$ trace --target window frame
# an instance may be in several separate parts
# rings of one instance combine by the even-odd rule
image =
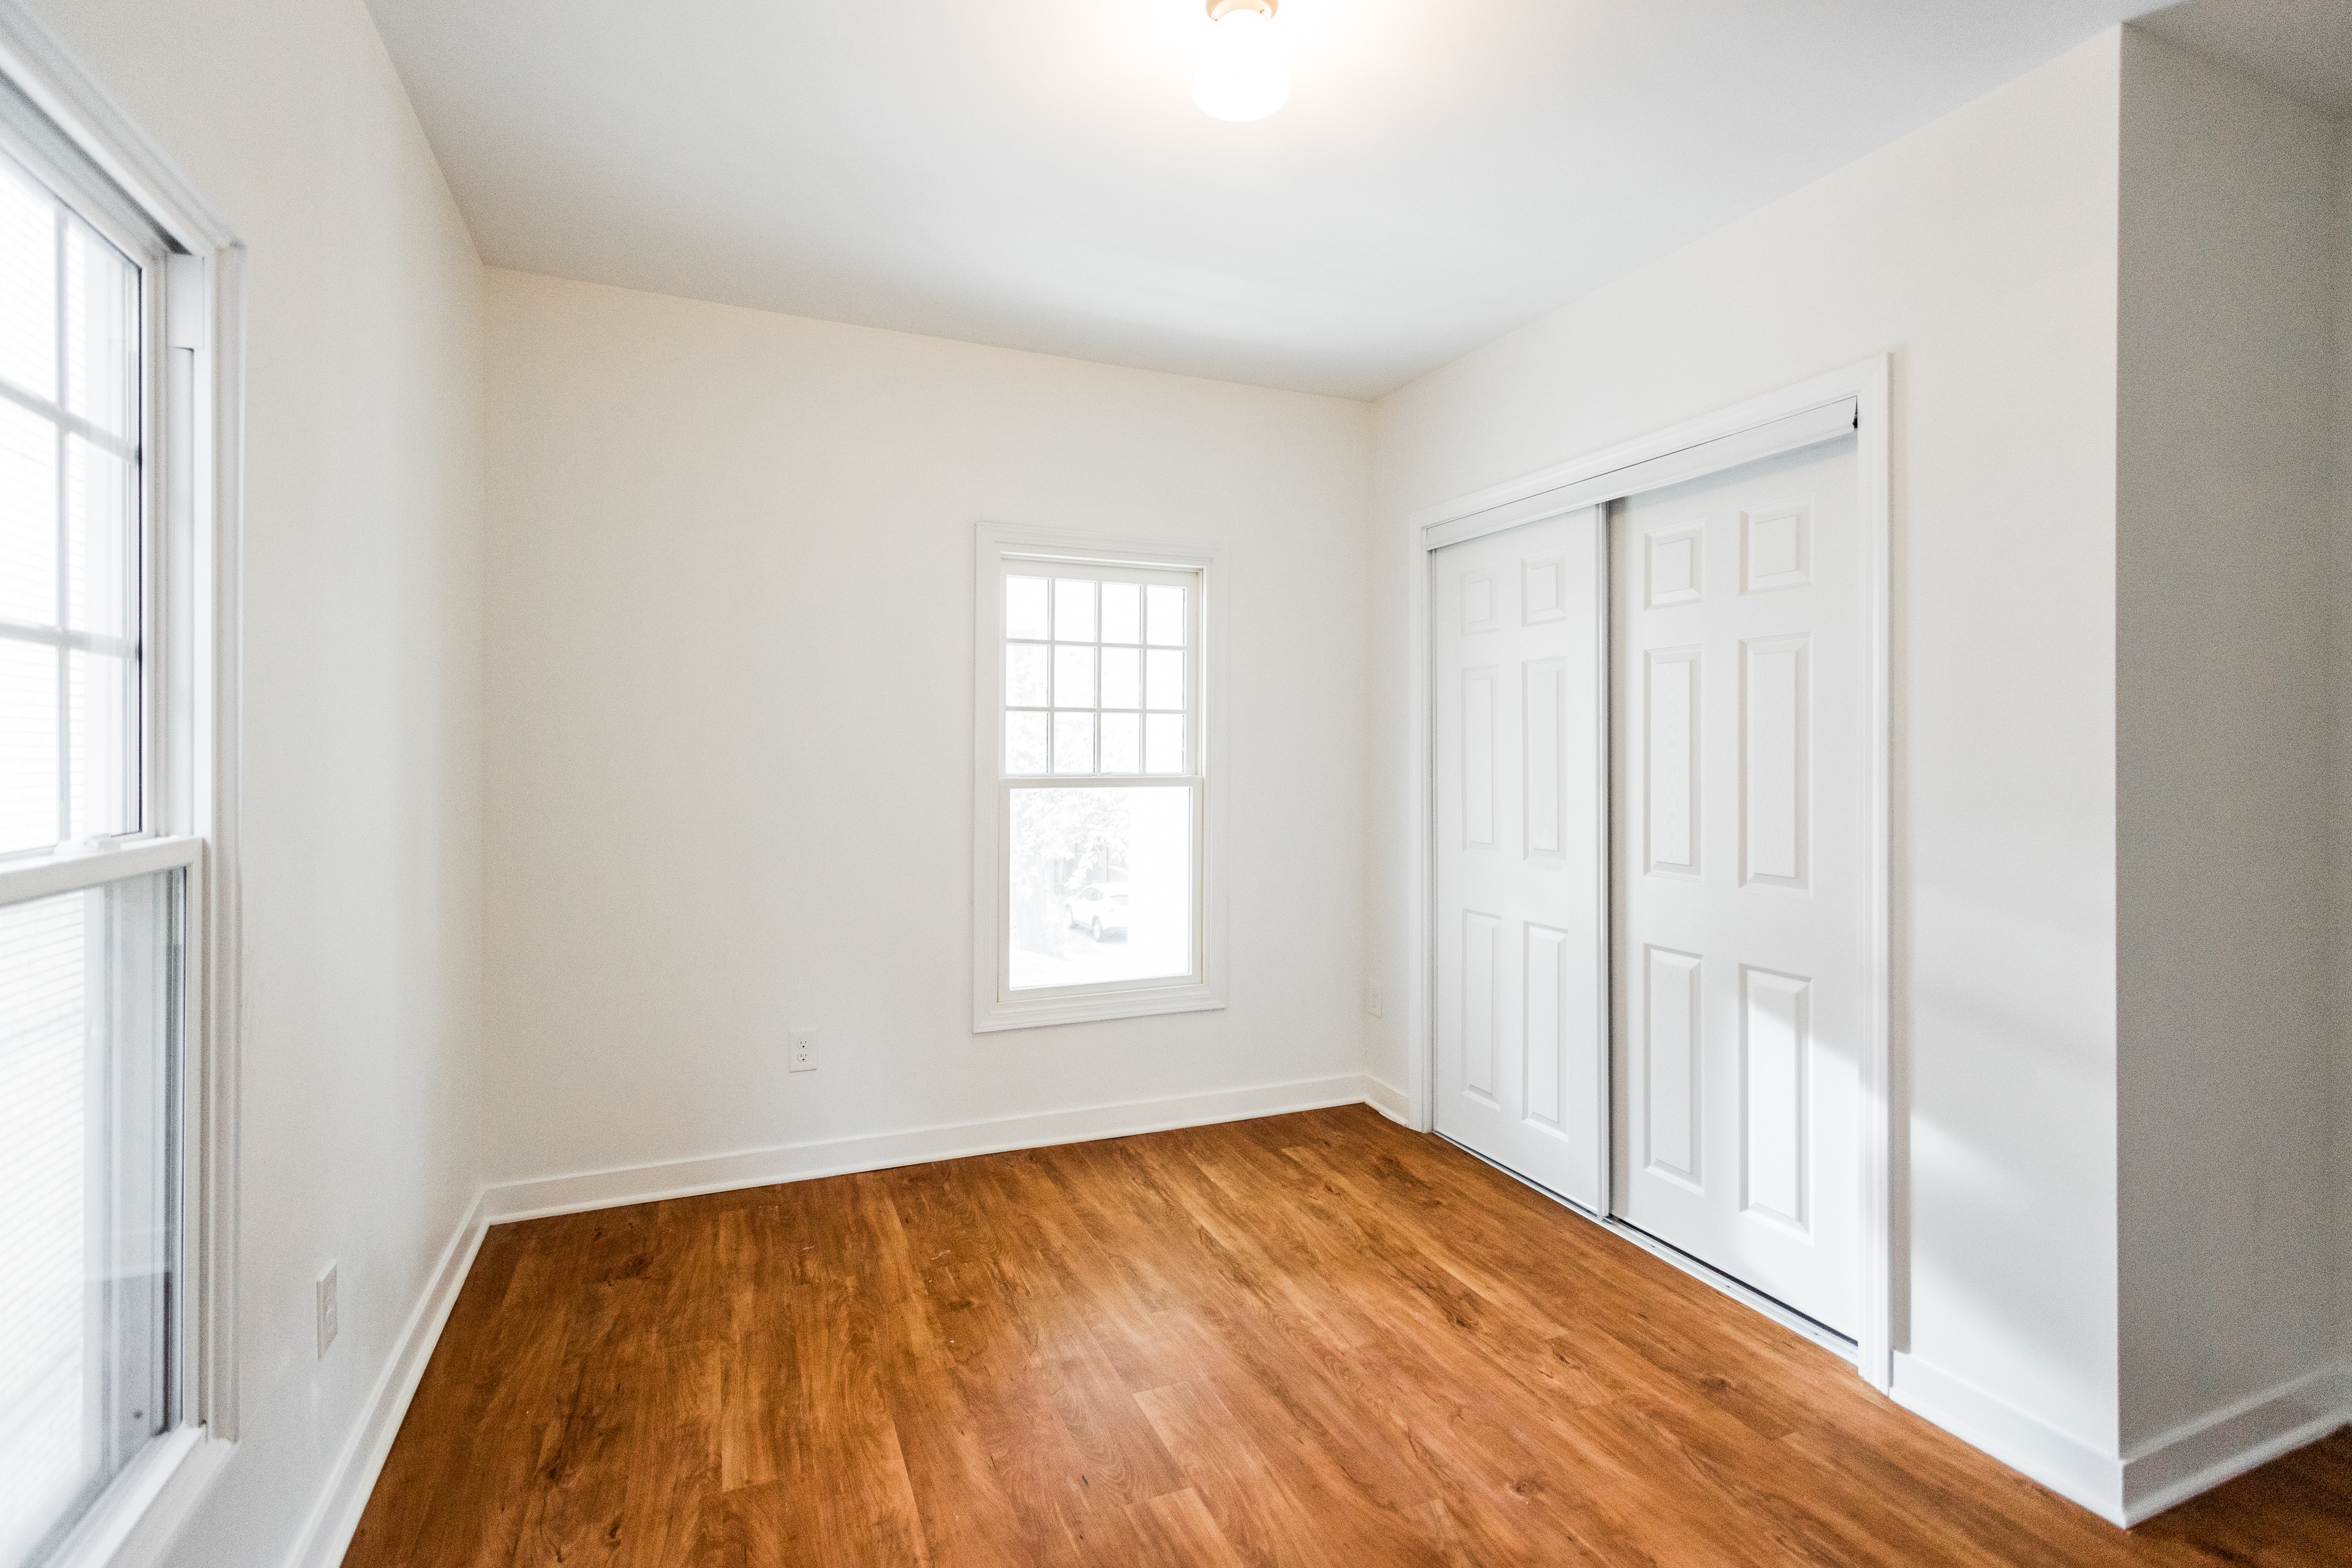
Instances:
[[[1224,793],[1218,774],[1223,754],[1223,664],[1230,552],[1219,544],[1160,542],[983,522],[976,527],[974,643],[973,1032],[977,1033],[1221,1008],[1225,1005]],[[1025,574],[1024,566],[1051,577],[1060,568],[1185,574],[1196,580],[1186,652],[1191,697],[1188,765],[1183,773],[1010,773],[1003,767],[1004,577]],[[1187,786],[1193,794],[1193,973],[1184,977],[1115,981],[1015,992],[1009,985],[1010,809],[1013,793],[1021,788]]]
[[[0,859],[0,903],[12,904],[174,870],[183,874],[178,925],[183,965],[176,1033],[176,1305],[172,1327],[176,1425],[147,1444],[95,1499],[43,1568],[122,1568],[153,1560],[184,1521],[233,1454],[240,1427],[236,1345],[236,1108],[239,1027],[237,547],[240,522],[244,251],[235,234],[39,22],[11,0],[0,0],[0,144],[141,268],[140,808],[137,829]]]

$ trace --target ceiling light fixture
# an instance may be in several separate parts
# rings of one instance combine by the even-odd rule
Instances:
[[[1213,26],[1207,49],[1195,70],[1193,94],[1197,106],[1212,117],[1231,121],[1247,121],[1265,118],[1281,108],[1290,94],[1289,68],[1271,27],[1279,0],[1205,0]]]

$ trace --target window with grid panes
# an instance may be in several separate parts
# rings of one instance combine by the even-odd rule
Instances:
[[[1003,986],[1008,993],[1047,993],[1189,981],[1200,974],[1199,848],[1203,778],[1200,765],[1200,573],[1014,558],[1003,562],[1002,741]]]
[[[130,198],[11,88],[0,83],[0,1568],[29,1568],[86,1552],[96,1533],[122,1529],[193,1436],[184,1232],[184,1027],[190,885],[202,865],[184,793],[161,783],[159,561],[168,529],[158,482],[156,428],[182,406],[164,393],[162,315],[171,244]]]

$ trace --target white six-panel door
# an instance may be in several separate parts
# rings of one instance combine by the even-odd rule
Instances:
[[[1856,1332],[1860,1242],[1857,1095],[1867,1009],[1866,642],[1853,438],[1848,437],[1615,503],[1611,507],[1613,1210],[1627,1221],[1844,1334]]]
[[[1432,554],[1433,597],[1435,1124],[1439,1131],[1596,1212],[1606,1210],[1607,1047],[1603,696],[1604,534],[1600,509],[1591,507],[1444,548]]]

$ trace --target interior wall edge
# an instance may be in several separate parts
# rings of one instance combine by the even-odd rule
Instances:
[[[1367,1069],[1364,1075],[1366,1085],[1365,1102],[1398,1125],[1410,1127],[1410,1100],[1407,1091],[1391,1085]]]
[[[1896,1403],[2054,1491],[2118,1525],[2126,1524],[2123,1460],[2116,1455],[2071,1434],[1906,1350],[1897,1350],[1893,1356],[1894,1373],[1889,1393]]]

